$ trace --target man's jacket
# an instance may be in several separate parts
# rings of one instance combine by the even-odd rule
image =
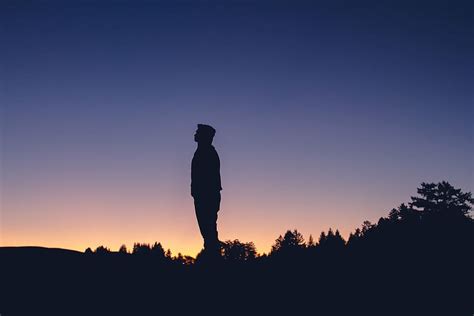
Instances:
[[[195,152],[192,160],[191,171],[191,193],[193,197],[196,197],[214,194],[219,192],[222,190],[220,172],[220,162],[219,157],[214,147],[211,145],[209,146],[199,146]]]

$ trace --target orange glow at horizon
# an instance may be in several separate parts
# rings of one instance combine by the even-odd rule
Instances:
[[[189,182],[187,171],[181,176],[171,175],[168,180],[155,176],[153,182],[146,182],[140,178],[73,177],[66,174],[46,182],[33,182],[26,186],[11,181],[5,189],[1,207],[0,246],[39,246],[64,248],[82,251],[89,247],[93,249],[102,245],[116,252],[123,243],[130,251],[135,242],[148,243],[160,242],[165,250],[170,249],[173,255],[181,254],[195,256],[201,249],[203,244],[196,220],[192,198],[188,192]],[[300,188],[286,184],[272,185],[270,191],[266,183],[276,183],[273,179],[238,180],[234,177],[226,176],[223,183],[222,201],[218,219],[219,239],[223,241],[237,239],[243,242],[254,242],[259,253],[268,253],[277,238],[289,229],[296,229],[302,233],[307,242],[310,233],[316,242],[321,232],[337,228],[345,238],[366,220],[377,221],[380,216],[386,216],[389,210],[403,200],[396,196],[386,198],[368,195],[367,189],[350,187],[352,198],[342,199],[338,194],[339,184],[314,182],[309,186]]]
[[[37,205],[34,213],[28,213],[29,218],[11,217],[8,212],[3,212],[2,228],[0,241],[2,246],[37,246],[72,249],[82,251],[89,247],[93,249],[102,245],[116,252],[123,243],[130,252],[135,242],[148,243],[161,242],[165,250],[170,249],[173,255],[181,254],[195,257],[202,247],[202,241],[196,221],[191,197],[172,201],[167,199],[142,201],[135,200],[121,196],[88,196],[88,202],[80,202],[66,194],[61,197],[44,200],[40,197],[25,199],[20,203],[7,206],[18,211],[23,212],[33,205]],[[311,234],[316,242],[321,231],[326,231],[331,227],[339,230],[345,238],[367,218],[358,219],[342,216],[345,205],[331,206],[322,204],[316,209],[324,209],[324,212],[314,210],[304,202],[298,205],[292,201],[278,200],[267,202],[242,198],[238,201],[228,197],[224,194],[218,221],[219,238],[223,241],[238,239],[243,242],[254,242],[259,253],[268,253],[276,238],[288,229],[297,229],[304,235],[306,242]],[[299,212],[289,212],[293,209],[297,208]],[[108,214],[116,214],[113,218]]]

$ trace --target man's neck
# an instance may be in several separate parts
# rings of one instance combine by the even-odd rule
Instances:
[[[205,149],[210,148],[212,147],[212,143],[198,143],[198,149]]]

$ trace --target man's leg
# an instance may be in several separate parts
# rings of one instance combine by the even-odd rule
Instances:
[[[217,233],[217,229],[216,224],[217,214],[213,216],[211,214],[201,213],[197,213],[197,216],[201,234],[204,240],[204,247],[206,251],[211,251],[216,248],[216,245],[218,245]]]
[[[217,222],[218,212],[220,208],[220,204],[221,196],[219,192],[216,194],[211,194],[209,201],[209,206],[208,229],[207,233],[209,240],[208,244],[210,248],[209,248],[211,252],[219,256],[220,256],[220,243],[218,239]]]
[[[220,254],[220,244],[218,239],[217,224],[217,213],[219,209],[220,203],[220,193],[216,196],[210,196],[195,198],[194,202],[195,206],[196,215],[198,222],[201,234],[204,240],[204,246],[205,250],[210,252]]]
[[[205,214],[204,204],[202,200],[203,199],[195,198],[194,200],[195,208],[195,212],[200,232],[204,240],[204,248],[206,248],[206,244],[207,228]]]
[[[205,242],[207,250],[211,251],[213,253],[219,253],[220,251],[220,247],[218,238],[217,225],[217,212],[213,214],[209,214],[209,216],[207,216],[206,223]]]

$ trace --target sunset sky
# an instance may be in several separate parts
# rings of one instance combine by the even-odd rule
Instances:
[[[345,237],[365,220],[376,221],[415,193],[419,183],[446,180],[465,191],[473,191],[473,76],[472,5],[467,2],[361,1],[8,1],[0,2],[1,44],[0,55],[1,155],[0,246],[34,245],[82,250],[104,245],[116,251],[121,244],[159,241],[173,252],[194,255],[203,247],[190,194],[190,164],[196,145],[192,138],[198,122],[216,127],[215,146],[221,158],[222,198],[218,227],[220,240],[236,239],[254,242],[259,252],[268,252],[275,239],[289,229],[297,228],[307,239],[312,233],[316,240],[322,230],[338,228]]]

